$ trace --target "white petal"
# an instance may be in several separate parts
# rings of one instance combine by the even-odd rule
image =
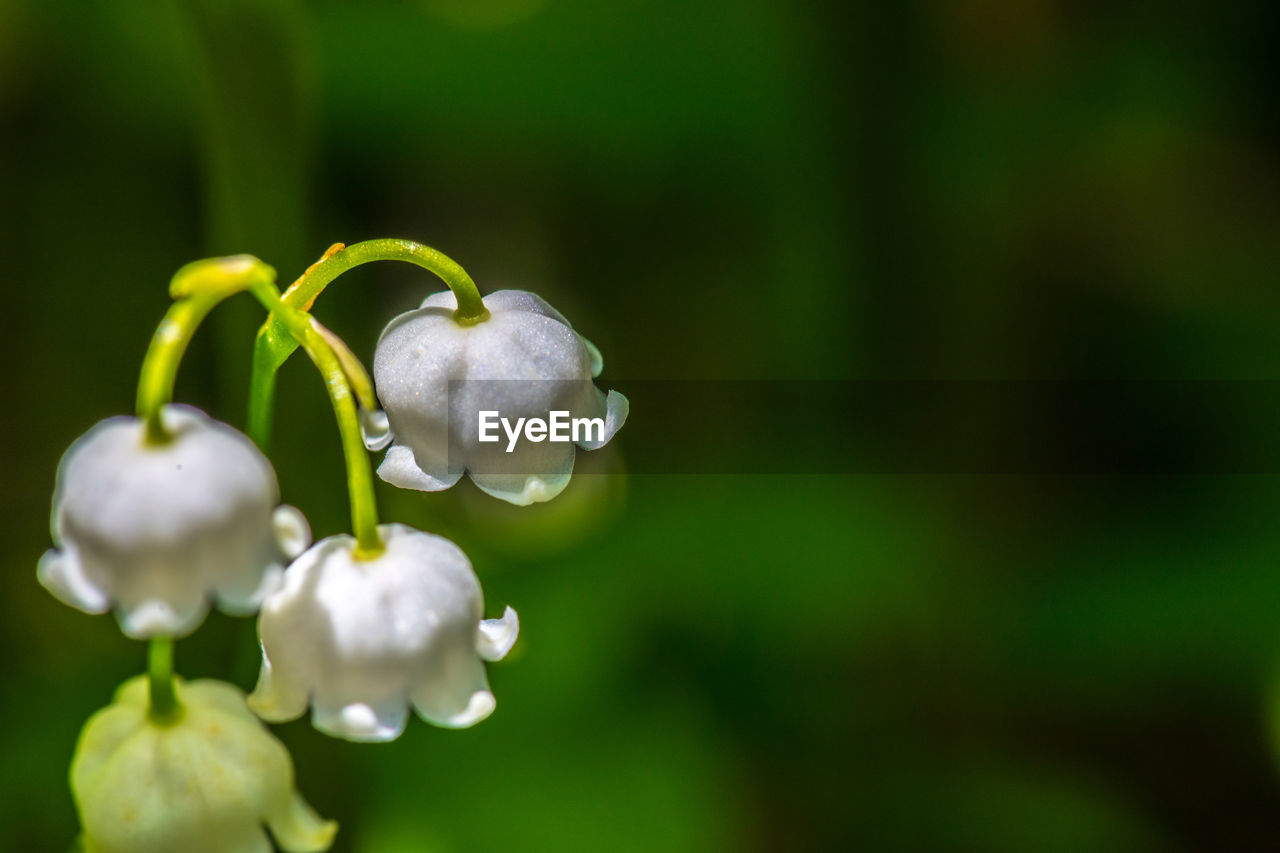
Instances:
[[[304,713],[309,702],[309,690],[287,678],[281,678],[275,672],[269,659],[264,656],[258,682],[253,692],[247,699],[248,708],[263,719],[272,722],[285,722],[295,719]]]
[[[223,612],[237,616],[246,616],[257,612],[266,598],[280,588],[283,582],[284,567],[278,564],[271,564],[259,575],[257,587],[249,590],[244,590],[224,583],[218,586],[217,597],[218,605]]]
[[[557,476],[547,477],[540,475],[519,476],[501,475],[481,475],[473,476],[473,480],[479,489],[492,496],[516,506],[525,506],[550,501],[561,493],[567,485],[571,477],[571,473]]]
[[[585,381],[590,379],[591,359],[579,336],[567,324],[557,319],[535,312],[495,312],[491,319],[472,328],[467,338],[464,375],[453,375],[453,379],[486,380]]]
[[[296,558],[310,546],[312,537],[308,521],[301,511],[291,505],[282,505],[273,510],[272,519],[276,540],[282,552],[291,560]]]
[[[383,449],[392,441],[393,437],[388,418],[385,412],[381,410],[369,411],[362,410],[360,416],[362,436],[367,450],[376,451]]]
[[[625,396],[614,390],[609,390],[606,400],[605,425],[600,441],[586,440],[579,442],[579,446],[587,450],[596,450],[608,443],[625,422],[629,413],[629,402]]]
[[[186,600],[150,598],[132,605],[122,605],[117,608],[117,618],[122,632],[132,639],[147,639],[155,637],[183,637],[195,630],[204,619],[209,609],[208,601],[202,596],[188,596]]]
[[[510,455],[497,445],[488,445],[483,454],[477,454],[475,465],[468,472],[474,483],[484,492],[515,505],[524,506],[553,499],[567,486],[571,478],[576,448],[571,443],[544,441],[537,444],[522,440]]]
[[[507,605],[501,618],[482,620],[478,628],[477,641],[477,650],[480,657],[488,661],[499,661],[508,653],[515,643],[519,632],[519,622],[517,612]]]
[[[456,298],[451,290],[447,289],[432,294],[425,298],[419,308],[442,308],[451,311],[456,310],[457,306]]]
[[[568,320],[556,309],[539,296],[528,291],[508,289],[496,291],[484,297],[483,301],[491,312],[524,312],[536,314],[553,319],[566,326],[571,326]]]
[[[461,476],[461,472],[450,472],[447,465],[435,467],[431,472],[425,471],[419,466],[411,449],[403,445],[393,444],[388,450],[377,470],[380,477],[386,482],[397,487],[425,491],[440,491],[448,488],[455,484]]]
[[[483,491],[491,496],[505,501],[516,506],[527,506],[552,500],[562,492],[571,478],[571,472],[563,475],[550,477],[538,475],[531,475],[523,478],[500,475],[491,475],[472,477],[475,484]]]
[[[448,728],[467,728],[490,716],[496,707],[496,700],[489,689],[483,666],[476,657],[469,660],[457,661],[459,671],[450,671],[445,677],[438,674],[416,688],[412,695],[414,707],[424,719],[437,726]]]
[[[374,705],[362,702],[355,702],[344,705],[332,704],[317,700],[313,709],[312,722],[316,729],[330,735],[357,742],[386,742],[396,739],[404,730],[408,716],[408,702],[402,697],[394,697]]]
[[[37,569],[37,576],[40,583],[62,602],[90,614],[100,614],[109,610],[110,602],[104,590],[90,582],[84,575],[78,559],[73,551],[50,550],[41,557]]]
[[[465,709],[454,715],[447,721],[439,724],[446,727],[461,728],[469,727],[488,718],[496,708],[496,699],[489,690],[480,690],[472,694]]]
[[[402,398],[410,399],[423,390],[416,380],[427,378],[446,381],[457,376],[460,362],[465,359],[467,343],[472,327],[461,327],[452,319],[453,305],[450,293],[449,306],[435,305],[429,297],[423,307],[397,316],[382,331],[375,349],[373,373],[378,396],[385,409]]]

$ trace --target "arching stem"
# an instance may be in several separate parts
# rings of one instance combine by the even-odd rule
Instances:
[[[395,260],[411,263],[426,269],[441,278],[454,294],[458,305],[453,317],[460,323],[470,325],[486,320],[489,313],[474,282],[461,266],[447,256],[437,250],[411,240],[390,238],[365,241],[348,246],[333,244],[320,260],[310,266],[284,293],[283,300],[292,307],[309,310],[314,301],[327,285],[343,273],[355,267],[372,261]]]
[[[189,343],[202,320],[223,297],[215,295],[201,294],[172,303],[156,330],[144,360],[138,388],[137,415],[145,421],[145,434],[147,442],[153,444],[164,444],[170,438],[161,421],[162,408],[171,401],[178,367]]]
[[[356,557],[371,558],[383,553],[384,546],[378,530],[378,519],[371,463],[363,441],[352,383],[344,366],[344,359],[322,328],[310,316],[280,303],[275,312],[293,337],[302,347],[322,375],[338,424],[346,467],[353,532],[357,541]],[[364,392],[372,395],[371,387]],[[355,369],[348,362],[347,369]]]
[[[162,410],[172,399],[178,369],[187,347],[203,319],[221,301],[245,290],[252,290],[259,299],[268,298],[273,305],[280,298],[273,284],[274,270],[251,256],[234,256],[198,261],[184,266],[174,275],[169,291],[175,300],[155,330],[141,369],[137,398],[137,415],[145,421],[145,436],[148,443],[163,444],[170,438],[162,422]]]
[[[415,264],[437,275],[454,293],[458,305],[453,318],[461,324],[471,325],[488,320],[489,313],[474,282],[461,266],[439,251],[414,241],[401,239],[377,239],[350,245],[334,244],[287,289],[282,298],[291,307],[307,311],[325,287],[341,274],[359,265],[380,260],[395,260]],[[260,328],[255,344],[249,396],[247,432],[265,452],[269,443],[273,413],[275,375],[297,347],[297,342],[285,332],[279,319],[273,316]]]
[[[175,377],[182,356],[198,325],[214,306],[227,297],[248,289],[270,314],[264,329],[270,331],[270,337],[259,336],[260,346],[294,349],[301,344],[322,374],[338,422],[347,470],[353,526],[360,556],[377,556],[384,548],[379,536],[371,467],[365,450],[352,385],[366,408],[375,405],[372,384],[360,363],[341,341],[314,321],[309,315],[284,301],[274,284],[274,271],[254,257],[237,256],[195,262],[180,269],[170,284],[170,293],[176,300],[157,329],[143,364],[138,396],[138,414],[147,422],[147,441],[161,443],[169,440],[160,417],[164,406],[171,401]],[[269,420],[261,420],[261,408],[250,411],[251,437],[263,447]],[[276,371],[255,375],[255,389],[266,380],[268,404]],[[164,651],[153,645],[153,655]]]

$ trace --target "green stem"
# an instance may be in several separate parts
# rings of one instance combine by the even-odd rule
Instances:
[[[364,444],[353,391],[340,357],[309,315],[279,302],[276,313],[294,338],[302,347],[322,375],[338,424],[346,468],[353,531],[357,541],[356,557],[363,559],[375,557],[384,552],[384,544],[378,531],[378,519],[371,462]]]
[[[345,247],[337,243],[318,261],[311,266],[285,292],[283,298],[290,306],[307,310],[324,288],[337,277],[355,267],[369,262],[383,260],[397,260],[415,264],[437,275],[453,292],[458,306],[454,313],[455,320],[467,326],[484,321],[489,315],[476,285],[463,268],[450,258],[437,250],[411,240],[390,238],[365,241]]]
[[[307,311],[326,286],[341,274],[357,266],[374,261],[395,260],[416,264],[440,277],[454,294],[458,304],[454,317],[459,324],[472,325],[487,320],[489,313],[474,282],[461,266],[439,251],[416,242],[402,239],[377,239],[346,246],[334,244],[319,261],[311,265],[286,291],[282,299],[292,307]],[[262,326],[255,343],[248,407],[248,434],[265,452],[270,439],[276,373],[297,347],[297,342],[282,330],[273,316]]]
[[[298,344],[290,338],[288,344],[280,341],[280,326],[268,318],[257,334],[254,345],[247,417],[246,432],[265,454],[269,451],[273,419],[273,406],[277,372],[286,359],[278,356],[281,351],[291,353]]]
[[[175,300],[156,329],[143,362],[137,394],[137,415],[145,421],[145,434],[147,443],[162,444],[170,438],[163,425],[161,415],[164,406],[171,402],[178,368],[192,337],[208,313],[223,300],[245,290],[250,290],[270,311],[279,301],[279,294],[273,283],[274,271],[251,256],[235,256],[197,261],[182,267],[170,283],[170,294]]]
[[[166,442],[170,438],[161,421],[161,411],[172,399],[177,370],[183,355],[198,326],[211,309],[224,297],[220,294],[198,294],[173,303],[156,329],[144,360],[138,387],[137,415],[145,420],[147,443],[158,444]]]
[[[180,709],[175,692],[173,665],[174,641],[169,637],[158,637],[151,640],[148,655],[149,699],[149,717],[156,722],[170,722]]]
[[[384,547],[377,529],[378,522],[371,467],[365,449],[348,370],[354,375],[366,405],[373,405],[372,387],[363,368],[342,342],[302,311],[284,301],[272,281],[270,269],[253,258],[239,257],[197,262],[181,269],[171,284],[170,291],[177,298],[158,327],[143,364],[138,393],[138,415],[146,420],[148,441],[159,443],[169,440],[159,416],[164,406],[171,400],[177,369],[185,350],[201,321],[223,298],[248,289],[271,315],[260,333],[255,350],[255,372],[251,389],[250,434],[264,450],[269,437],[271,397],[277,369],[282,362],[272,355],[301,344],[322,374],[338,422],[347,470],[353,529],[358,543],[357,556],[371,557],[381,553]],[[151,650],[153,708],[164,705],[164,690],[172,705],[172,641],[155,641]],[[266,352],[271,370],[260,371],[258,354]],[[155,674],[159,665],[169,674],[158,682]]]

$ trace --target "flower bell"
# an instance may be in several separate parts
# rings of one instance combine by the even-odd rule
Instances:
[[[451,487],[466,470],[480,490],[519,506],[552,499],[566,487],[572,472],[576,445],[591,451],[606,444],[627,419],[629,401],[615,390],[606,395],[591,382],[603,367],[600,352],[539,296],[522,291],[504,289],[482,298],[489,317],[466,325],[453,317],[457,299],[450,290],[432,295],[419,308],[396,317],[381,334],[374,360],[375,388],[386,413],[388,432],[375,423],[378,439],[369,441],[372,450],[394,440],[377,472],[386,482],[404,488],[433,492]],[[481,412],[495,413],[513,423],[521,419],[544,419],[557,410],[573,419],[598,420],[600,428],[579,433],[570,441],[530,439],[509,448],[507,441],[482,441]]]
[[[187,635],[203,621],[213,598],[226,613],[252,614],[283,576],[283,558],[301,554],[311,539],[305,517],[291,506],[278,506],[279,490],[272,466],[245,435],[191,407],[170,405],[160,410],[167,441],[148,441],[143,420],[122,416],[100,422],[71,446],[59,464],[52,514],[52,533],[56,548],[43,555],[37,577],[59,600],[89,613],[102,613],[114,607],[123,632],[133,638]]]
[[[376,557],[360,559],[354,538],[343,534],[319,541],[288,568],[283,587],[265,601],[258,623],[264,656],[259,682],[249,701],[250,708],[268,721],[294,720],[312,704],[314,727],[331,735],[355,741],[389,741],[398,737],[406,725],[410,703],[425,720],[443,727],[464,728],[485,719],[495,709],[483,662],[501,660],[515,642],[518,631],[517,613],[508,606],[502,618],[484,620],[481,587],[464,553],[449,540],[395,523],[378,527],[385,549]]]
[[[95,714],[83,729],[71,767],[71,783],[84,834],[84,849],[98,853],[261,853],[272,849],[263,826],[269,829],[280,849],[293,853],[328,850],[338,826],[319,817],[294,789],[294,771],[288,751],[246,708],[244,694],[232,685],[212,680],[174,681],[178,707],[171,720],[156,721],[149,716],[147,676],[138,676],[120,687],[111,705]]]

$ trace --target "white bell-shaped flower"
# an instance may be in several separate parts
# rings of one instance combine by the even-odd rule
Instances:
[[[188,406],[165,406],[161,420],[171,439],[161,443],[147,443],[143,420],[122,416],[103,420],[75,442],[59,462],[51,526],[55,547],[41,558],[37,577],[59,600],[91,614],[114,608],[124,634],[136,638],[188,635],[204,620],[213,599],[226,612],[242,616],[256,612],[266,594],[280,584],[285,561],[306,549],[311,537],[305,518],[294,507],[280,506],[278,485],[271,464],[245,435]]]
[[[552,499],[566,487],[572,472],[576,445],[591,451],[606,444],[627,419],[629,401],[615,390],[606,395],[591,382],[603,367],[599,351],[572,328],[563,316],[534,293],[505,289],[482,298],[491,315],[475,325],[461,324],[452,317],[457,302],[450,290],[432,295],[419,308],[396,317],[381,334],[374,358],[376,392],[385,410],[389,432],[377,423],[372,430],[382,440],[369,442],[372,450],[394,440],[377,472],[386,482],[404,488],[433,492],[451,487],[465,471],[484,492],[519,506]],[[512,442],[506,432],[511,425],[537,418],[547,423],[553,411],[567,413],[568,420],[583,420],[585,428],[569,430],[570,441],[528,434]],[[489,411],[508,423],[487,433],[497,441],[481,442],[480,413]],[[584,423],[597,421],[594,429]]]
[[[449,540],[396,523],[378,526],[386,549],[375,558],[359,559],[354,538],[345,534],[321,540],[295,561],[286,572],[285,584],[265,601],[258,621],[264,660],[259,682],[249,701],[250,708],[270,722],[296,719],[311,703],[313,725],[325,733],[355,741],[388,741],[397,738],[406,725],[410,703],[426,721],[452,729],[470,726],[486,718],[495,708],[483,661],[501,660],[515,642],[519,628],[516,613],[509,606],[501,619],[483,619],[482,589],[465,554]]]
[[[273,850],[263,825],[270,830],[280,850],[298,853],[329,850],[338,825],[320,819],[294,788],[294,769],[288,750],[246,709],[244,693],[232,685],[212,680],[174,681],[179,710],[172,720],[157,722],[149,717],[147,676],[138,676],[120,687],[112,704],[95,714],[84,727],[71,767],[71,785],[83,827],[83,849],[97,853],[258,853]]]

